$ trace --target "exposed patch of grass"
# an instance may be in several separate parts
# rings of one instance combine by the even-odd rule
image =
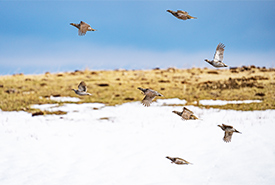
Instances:
[[[195,101],[206,99],[223,100],[263,100],[263,103],[239,104],[230,104],[222,106],[210,106],[216,108],[240,110],[256,110],[275,109],[275,69],[251,68],[247,68],[239,68],[232,70],[227,69],[223,70],[192,68],[194,69],[179,69],[171,68],[160,70],[133,70],[95,71],[86,70],[82,71],[60,73],[56,74],[47,73],[39,75],[18,75],[0,76],[0,108],[4,111],[17,111],[22,110],[32,112],[34,111],[29,107],[34,104],[59,103],[49,99],[50,96],[77,97],[81,99],[80,103],[96,102],[108,105],[113,105],[142,100],[143,96],[136,87],[151,88],[163,94],[165,99],[170,98],[174,98],[185,99],[189,105],[196,105]],[[92,96],[86,96],[78,97],[71,89],[76,89],[80,81],[85,81],[88,87],[88,92],[92,93]]]
[[[38,111],[34,111],[32,114],[32,116],[47,115],[62,115],[67,114],[67,112],[61,111],[60,110],[56,111],[46,111],[36,110]]]

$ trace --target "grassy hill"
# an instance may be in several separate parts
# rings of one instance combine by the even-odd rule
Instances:
[[[58,103],[49,99],[50,96],[78,97],[71,89],[77,87],[80,81],[85,81],[88,87],[88,91],[94,95],[92,96],[80,97],[81,103],[88,102],[99,102],[108,105],[113,105],[142,100],[143,96],[136,87],[151,88],[163,94],[165,99],[170,98],[177,98],[187,100],[187,104],[191,105],[204,106],[199,104],[198,100],[210,99],[219,100],[262,100],[262,103],[240,104],[229,104],[222,106],[205,106],[206,108],[215,107],[223,109],[246,110],[256,110],[275,109],[275,68],[268,69],[252,66],[243,66],[243,67],[227,69],[210,69],[206,68],[178,69],[174,68],[146,70],[124,70],[102,71],[93,71],[89,70],[52,74],[48,72],[44,74],[36,75],[29,75],[19,74],[4,76],[0,76],[0,109],[4,111],[17,111],[22,110],[30,112],[35,112],[29,107],[33,104]]]

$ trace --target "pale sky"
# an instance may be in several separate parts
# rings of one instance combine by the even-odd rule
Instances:
[[[224,63],[230,66],[254,65],[258,66],[275,67],[275,1],[178,1],[158,1],[154,0],[144,1],[103,1],[88,1],[6,1],[0,0],[0,17],[1,21],[0,32],[0,75],[19,73],[30,74],[37,74],[47,72],[59,72],[89,69],[93,70],[106,69],[151,69],[157,67],[163,68],[174,67],[178,68],[205,67],[214,68],[204,61],[204,59],[212,59],[217,45],[221,42],[225,44]],[[78,36],[77,28],[73,27],[70,23],[78,23],[83,20],[99,31],[89,32],[84,36]],[[183,21],[176,18],[165,10],[184,10],[197,19]]]

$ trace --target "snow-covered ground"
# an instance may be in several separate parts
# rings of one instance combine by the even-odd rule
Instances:
[[[234,104],[250,103],[260,103],[263,101],[259,100],[245,100],[233,101],[217,100],[200,100],[199,103],[203,105],[219,105]]]
[[[52,97],[48,98],[54,101],[65,102],[78,102],[81,100],[79,98],[73,97],[56,97],[50,96]]]
[[[91,104],[66,104],[61,107],[54,105],[37,105],[33,107],[54,111],[58,110],[67,111],[67,115],[52,115],[32,117],[28,112],[0,112],[0,184],[7,185],[127,185],[162,185],[225,184],[232,185],[275,184],[275,110],[257,111],[242,111],[211,109],[203,109],[192,106],[188,106],[201,120],[184,121],[177,115],[172,113],[173,110],[181,111],[183,106],[162,106],[169,104],[184,104],[184,101],[178,101],[174,100],[163,100],[153,103],[151,107],[143,107],[140,102],[128,103],[117,106],[106,106],[97,103]],[[226,143],[222,140],[224,133],[217,125],[223,123],[232,125],[243,134],[233,133],[232,143]],[[177,165],[170,162],[165,156],[180,157],[194,164],[192,165]]]

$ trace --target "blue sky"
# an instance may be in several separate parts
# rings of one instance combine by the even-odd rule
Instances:
[[[56,72],[82,70],[87,68],[92,70],[105,69],[151,69],[157,67],[163,68],[172,67],[182,68],[199,67],[213,67],[204,62],[205,58],[212,59],[217,45],[220,41],[225,44],[224,62],[230,66],[254,65],[258,66],[275,67],[275,1],[167,1],[149,1],[98,1],[0,1],[0,75],[19,73],[36,74],[47,72]],[[78,23],[83,20],[99,31],[89,32],[84,36],[78,36],[77,29],[68,23]],[[166,11],[167,9],[176,10],[184,10],[199,19],[182,21],[174,17]]]

